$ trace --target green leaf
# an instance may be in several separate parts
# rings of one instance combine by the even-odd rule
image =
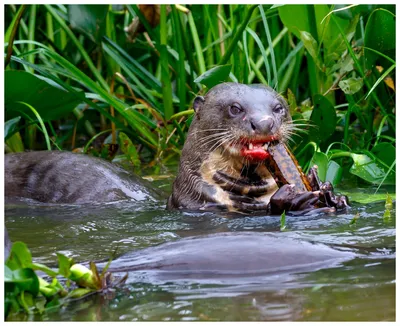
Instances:
[[[54,52],[43,49],[38,49],[37,52],[47,56],[58,63],[72,75],[74,79],[80,82],[95,93],[96,93],[106,102],[117,110],[128,122],[130,126],[138,131],[140,135],[143,135],[153,145],[157,146],[157,141],[151,131],[146,128],[150,123],[150,121],[146,121],[146,117],[132,109],[127,107],[127,105],[117,98],[111,95],[97,83],[90,78],[74,65],[63,57]],[[60,84],[66,89],[73,93],[75,90],[66,83],[43,70],[39,66],[31,64],[19,58],[12,56],[12,60],[27,65],[32,66],[37,70],[47,77],[57,81]],[[119,121],[114,119],[106,110],[102,110],[99,106],[82,96],[82,101],[85,101],[89,105],[94,107],[107,117],[112,120],[119,126]],[[77,96],[81,93],[75,93]],[[144,121],[146,124],[142,125]]]
[[[46,297],[51,297],[57,293],[58,291],[58,289],[41,278],[37,278],[39,279],[39,290],[42,295]]]
[[[77,30],[83,33],[87,36],[94,42],[99,43],[106,30],[106,19],[109,8],[109,5],[95,5],[92,4],[88,5],[68,5],[68,14],[70,23],[72,28]]]
[[[121,47],[105,36],[103,39],[103,48],[109,52],[114,54],[114,59],[117,63],[124,62],[138,78],[142,79],[147,85],[149,87],[156,90],[160,93],[162,92],[162,86],[159,80],[156,78],[144,67]]]
[[[12,282],[13,272],[6,264],[4,267],[4,282]]]
[[[32,263],[31,266],[31,268],[35,270],[39,270],[44,272],[48,275],[52,277],[54,277],[58,275],[56,271],[53,270],[45,265],[38,263]]]
[[[17,241],[13,243],[11,250],[10,255],[6,262],[6,264],[10,269],[14,270],[22,268],[30,268],[32,264],[32,257],[30,252],[28,248],[25,243],[18,241]]]
[[[347,190],[341,189],[341,193],[346,195],[350,198],[352,202],[355,202],[363,204],[367,204],[380,201],[380,202],[385,201],[387,197],[387,193],[375,193],[375,188],[374,190],[371,186],[371,189],[361,188],[356,188]],[[395,193],[390,194],[395,198]]]
[[[99,274],[96,266],[94,262],[90,262],[90,269],[92,273],[92,281],[96,289],[100,290],[102,287],[102,281]]]
[[[395,37],[395,29],[396,24],[395,17],[391,12],[385,9],[377,9],[371,13],[367,22],[365,30],[365,37],[364,42],[365,46],[379,51],[393,59],[395,59],[395,50],[396,46]],[[376,53],[369,51],[365,53],[367,64],[371,67],[375,65],[378,58],[381,60]],[[384,65],[391,64],[387,61],[383,60]]]
[[[126,155],[129,160],[135,167],[139,167],[141,164],[138,153],[135,146],[130,139],[125,133],[121,132],[119,132],[118,139],[120,148],[122,152]]]
[[[18,269],[13,271],[12,278],[12,283],[15,283],[19,290],[22,291],[28,291],[34,295],[35,297],[39,292],[39,280],[37,276],[34,271],[30,268],[25,268],[21,269]]]
[[[279,15],[283,23],[288,29],[293,34],[300,39],[300,32],[303,31],[310,32],[308,10],[307,5],[285,5],[278,8]]]
[[[42,314],[45,310],[45,305],[47,301],[45,297],[39,297],[35,299],[35,306],[39,313]]]
[[[339,33],[338,26],[334,23],[330,14],[332,9],[330,5],[314,5],[316,25],[318,31],[319,43],[323,42],[324,52],[324,65],[329,68],[341,58],[346,49],[346,45],[344,41],[341,37],[338,37]],[[359,20],[358,16],[354,17],[351,21],[345,20],[334,13],[337,22],[345,32],[346,38],[350,41],[353,37]]]
[[[286,216],[285,211],[281,214],[280,225],[280,231],[284,231],[286,228]]]
[[[384,212],[383,216],[383,220],[386,224],[387,223],[391,222],[391,214],[390,210],[386,209]]]
[[[360,77],[354,78],[356,77],[352,77],[347,79],[339,81],[339,86],[345,94],[349,94],[352,95],[356,93],[361,90],[364,84],[363,79]]]
[[[76,282],[79,286],[84,287],[88,287],[93,289],[97,289],[96,284],[94,284],[93,275],[92,271],[90,270],[86,267],[80,264],[75,264],[71,266],[70,271],[71,273],[69,277],[72,281]]]
[[[360,214],[358,213],[355,215],[354,216],[350,222],[349,225],[353,225],[357,222],[358,218],[359,220]]]
[[[385,208],[389,210],[393,208],[393,201],[389,193],[387,193],[385,203]]]
[[[267,81],[268,85],[272,85],[271,79],[271,75],[270,68],[268,60],[266,51],[265,50],[264,45],[260,38],[259,37],[256,32],[249,28],[246,28],[247,32],[253,37],[257,44],[262,55],[264,62],[267,74]]]
[[[69,278],[70,274],[71,274],[70,270],[71,266],[73,263],[73,259],[66,256],[60,253],[57,253],[58,262],[59,266],[59,274],[63,275],[64,277]]]
[[[27,103],[36,109],[38,113],[44,121],[55,120],[71,112],[82,100],[74,94],[68,92],[58,87],[55,87],[42,79],[30,73],[23,71],[9,70],[5,72],[5,102],[6,118],[9,119],[21,115],[21,111],[36,121],[36,116],[24,105],[19,102]]]
[[[319,179],[323,182],[327,181],[326,180],[326,178],[328,163],[328,159],[325,153],[319,152],[315,152],[313,156],[310,164],[311,166],[315,165],[319,166],[318,167],[317,171]]]
[[[376,184],[380,184],[386,176],[386,172],[383,166],[378,162],[370,157],[372,154],[369,155],[365,154],[359,154],[351,153],[351,157],[353,158],[354,162],[350,169],[351,173],[371,183]],[[393,172],[382,184],[395,184],[395,177]]]
[[[388,68],[378,79],[371,88],[368,93],[365,97],[366,100],[369,96],[375,89],[389,74],[396,66],[394,63],[393,65]]]
[[[4,139],[6,140],[11,136],[17,131],[16,127],[18,124],[21,118],[21,116],[19,116],[5,122],[4,129]]]
[[[31,312],[35,307],[34,300],[32,294],[28,292],[24,291],[22,291],[19,297],[21,305],[22,305],[26,312]]]
[[[194,82],[203,84],[210,89],[211,88],[216,85],[221,83],[227,81],[230,72],[232,67],[232,65],[228,64],[229,65],[224,65],[216,66],[209,70],[204,73],[194,80]]]
[[[324,141],[332,135],[335,130],[336,126],[336,112],[333,106],[328,99],[323,96],[319,94],[315,94],[313,98],[314,107],[311,114],[310,121],[312,124],[309,134],[310,140],[319,143]]]
[[[308,52],[309,53],[320,70],[322,70],[322,62],[320,56],[319,57],[318,45],[316,41],[313,37],[311,33],[304,31],[300,31],[300,37],[304,45]]]
[[[396,159],[396,149],[391,143],[385,142],[381,142],[373,147],[370,151],[379,159],[389,167],[391,166]]]
[[[26,105],[25,106],[29,108],[36,118],[41,128],[41,131],[43,132],[46,142],[48,151],[49,150],[51,150],[50,139],[48,135],[47,130],[41,117],[35,108],[33,107],[29,104],[24,102],[19,102],[19,101],[15,103]]]
[[[343,168],[336,162],[332,160],[331,159],[328,163],[328,164],[325,181],[329,182],[335,187],[339,184],[342,178]]]

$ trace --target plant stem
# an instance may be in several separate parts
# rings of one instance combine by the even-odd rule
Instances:
[[[242,34],[247,26],[248,22],[249,22],[253,12],[258,6],[259,5],[251,5],[249,9],[248,10],[247,14],[242,23],[238,29],[224,55],[218,63],[218,65],[223,65],[227,64],[228,61],[242,35]]]

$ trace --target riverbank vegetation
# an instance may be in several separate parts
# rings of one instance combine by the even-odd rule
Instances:
[[[305,132],[294,136],[290,146],[306,171],[313,164],[318,164],[320,177],[336,184],[349,172],[359,180],[378,185],[395,183],[395,22],[394,5],[381,6],[373,5],[332,6],[324,5],[195,5],[188,6],[170,5],[21,5],[8,5],[5,12],[5,136],[6,152],[48,149],[75,150],[113,159],[119,147],[117,159],[126,158],[136,167],[147,165],[156,167],[177,161],[192,117],[191,102],[195,95],[205,93],[210,86],[225,81],[269,84],[286,97],[294,120],[300,122]]]

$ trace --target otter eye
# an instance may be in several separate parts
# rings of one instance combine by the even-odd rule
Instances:
[[[229,112],[231,116],[236,116],[240,114],[244,111],[239,105],[235,104],[229,107]]]
[[[284,109],[282,105],[281,104],[277,104],[273,109],[273,112],[276,113],[282,113]]]

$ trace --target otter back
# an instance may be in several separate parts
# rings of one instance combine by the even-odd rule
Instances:
[[[126,171],[111,163],[101,159],[85,155],[59,151],[40,151],[36,152],[15,153],[5,155],[5,197],[20,197],[33,199],[41,202],[56,203],[86,203],[116,201],[124,199],[145,200],[153,200],[159,196],[146,185],[144,180]]]
[[[263,277],[270,275],[306,272],[334,266],[345,261],[355,258],[355,253],[347,251],[340,251],[323,244],[313,244],[305,241],[293,239],[273,233],[243,232],[232,233],[228,232],[182,239],[157,246],[125,254],[111,263],[108,272],[132,272],[132,277],[136,277],[134,271],[145,271],[151,277],[162,280],[195,279],[240,278],[240,285],[246,277],[254,280],[255,275]]]

